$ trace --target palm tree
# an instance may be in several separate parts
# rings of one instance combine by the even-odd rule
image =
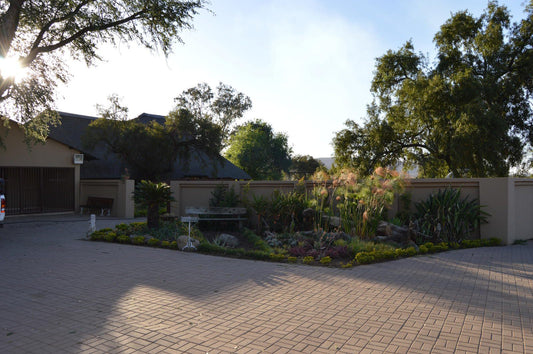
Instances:
[[[142,180],[137,187],[134,193],[134,201],[138,204],[147,207],[147,225],[149,229],[158,228],[159,226],[159,209],[161,205],[165,205],[174,200],[170,187],[168,184],[161,182],[157,183],[149,181]]]

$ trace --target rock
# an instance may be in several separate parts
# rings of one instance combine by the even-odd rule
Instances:
[[[217,239],[220,243],[221,244],[226,246],[224,247],[235,248],[239,245],[239,241],[237,237],[233,236],[234,235],[226,234],[223,233],[218,236],[217,235]]]
[[[392,224],[385,221],[381,221],[378,225],[376,232],[376,240],[383,242],[389,242],[391,241],[404,247],[408,247],[412,246],[418,248],[411,238],[412,232],[408,227],[403,227]]]
[[[177,245],[179,250],[183,250],[187,244],[188,240],[188,236],[186,235],[182,235],[177,238]],[[198,247],[200,243],[199,241],[191,237],[191,242],[194,247]]]

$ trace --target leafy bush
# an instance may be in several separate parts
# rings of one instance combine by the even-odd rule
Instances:
[[[310,264],[314,262],[315,258],[312,256],[308,256],[304,257],[302,261],[306,264]]]
[[[169,248],[170,246],[170,242],[168,241],[161,241],[161,242],[160,246],[164,248]]]
[[[274,261],[281,261],[285,259],[287,257],[283,254],[273,253],[270,254],[270,259]]]
[[[211,194],[212,196],[209,201],[209,207],[236,207],[240,204],[240,200],[239,196],[235,191],[234,186],[228,187],[223,184],[218,184],[214,189]]]
[[[132,244],[139,245],[144,245],[145,243],[145,237],[143,236],[136,236],[131,240]]]
[[[325,251],[325,255],[334,259],[344,258],[348,258],[350,255],[350,253],[347,246],[335,246],[330,248]]]
[[[152,238],[147,241],[147,245],[151,247],[157,247],[161,245],[161,241],[155,238]]]
[[[422,243],[425,238],[429,238],[434,241],[439,242],[458,242],[465,239],[469,239],[474,231],[479,228],[480,223],[486,223],[488,219],[489,214],[483,211],[476,198],[469,201],[469,197],[461,198],[459,190],[447,188],[429,196],[427,200],[419,202],[415,204],[416,212],[414,216],[415,222],[420,233],[417,243]]]
[[[272,248],[259,236],[249,229],[244,229],[243,234],[243,235],[247,240],[249,243],[253,245],[255,249],[265,252],[271,253],[272,252]]]
[[[324,265],[329,265],[331,263],[332,259],[331,257],[327,256],[323,257],[322,257],[319,262]]]
[[[355,259],[356,260],[358,264],[367,264],[371,263],[375,261],[375,258],[373,252],[360,252],[356,254]]]
[[[118,235],[114,232],[110,231],[106,233],[104,237],[104,240],[108,242],[114,242],[117,236]]]
[[[395,250],[395,253],[397,257],[408,257],[415,256],[417,253],[416,249],[413,247],[409,247],[404,249],[399,248]]]
[[[127,244],[131,243],[131,241],[130,236],[126,235],[120,235],[118,236],[117,236],[116,240],[118,243]]]
[[[289,256],[288,258],[287,256],[287,261],[290,263],[296,263],[298,259],[297,257]]]

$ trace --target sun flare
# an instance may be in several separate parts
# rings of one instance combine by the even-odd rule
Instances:
[[[0,58],[0,75],[5,79],[9,78],[13,79],[18,80],[22,79],[25,75],[27,70],[22,65],[19,59],[12,57]]]

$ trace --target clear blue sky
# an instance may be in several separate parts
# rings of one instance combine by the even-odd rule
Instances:
[[[253,108],[241,122],[257,118],[263,119],[272,125],[275,131],[286,133],[294,153],[323,157],[333,156],[331,142],[335,132],[343,129],[346,119],[363,120],[367,106],[372,100],[369,89],[374,69],[375,59],[390,49],[397,49],[411,38],[416,50],[433,57],[433,36],[451,13],[466,9],[478,17],[488,3],[482,0],[446,1],[410,0],[212,0],[210,8],[215,14],[204,11],[194,19],[195,30],[182,33],[184,44],[178,44],[169,58],[135,46],[103,47],[104,61],[89,69],[82,63],[72,63],[71,68],[72,78],[69,85],[61,88],[58,109],[79,114],[96,115],[95,104],[106,104],[106,97],[116,92],[130,111],[131,119],[144,112],[165,115],[174,107],[174,98],[184,90],[205,81],[214,88],[221,80],[252,98]],[[522,18],[523,0],[503,0],[498,3],[508,6],[515,20]]]

